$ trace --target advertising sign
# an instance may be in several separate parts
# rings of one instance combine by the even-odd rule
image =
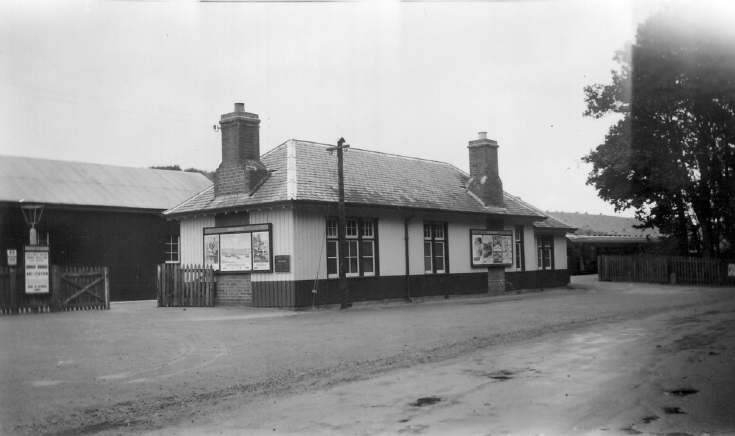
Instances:
[[[204,264],[222,272],[273,272],[271,238],[272,227],[270,223],[220,227],[207,227],[203,229],[203,258]]]
[[[251,233],[230,233],[220,235],[220,271],[252,271],[252,258]]]
[[[211,267],[215,270],[219,270],[220,250],[220,234],[213,234],[211,235],[204,235],[204,265]]]
[[[253,270],[260,271],[266,271],[271,269],[270,262],[271,257],[270,254],[270,239],[269,232],[252,232],[252,246],[253,266]]]
[[[47,294],[50,292],[49,283],[49,252],[47,246],[26,246],[24,251],[25,269],[25,294]]]
[[[513,261],[513,240],[511,231],[498,231],[471,229],[470,235],[471,262],[473,267],[480,267],[498,265],[511,265]]]

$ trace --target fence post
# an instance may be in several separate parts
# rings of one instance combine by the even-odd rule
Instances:
[[[9,282],[10,304],[10,308],[11,312],[16,311],[17,307],[16,303],[17,299],[16,293],[18,292],[17,286],[16,275],[17,267],[13,266],[10,266],[8,271],[9,275]]]
[[[105,302],[105,306],[108,311],[110,308],[110,299],[109,278],[109,267],[104,267],[104,286]]]

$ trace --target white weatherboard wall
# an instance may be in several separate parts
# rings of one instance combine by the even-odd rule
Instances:
[[[292,270],[294,274],[294,280],[321,280],[326,279],[326,216],[318,211],[300,210],[294,211],[295,227],[294,249],[291,255]]]
[[[411,275],[420,275],[425,273],[424,269],[423,248],[423,238],[424,224],[422,219],[414,218],[410,220],[408,228],[409,238],[409,269]]]
[[[567,241],[565,235],[554,235],[554,269],[559,270],[564,270],[568,268],[567,261]]]
[[[291,255],[291,272],[286,273],[264,272],[255,272],[251,273],[251,281],[256,282],[290,280],[294,279],[294,232],[294,214],[291,208],[280,208],[276,209],[258,210],[249,212],[249,224],[255,224],[272,223],[272,245],[271,249],[274,262],[275,255]]]
[[[186,218],[181,220],[180,225],[180,260],[181,264],[194,264],[199,265],[203,264],[203,227],[213,227],[215,223],[213,216],[202,216],[204,217]]]
[[[447,234],[448,238],[449,258],[449,273],[480,273],[487,272],[487,268],[473,268],[471,264],[470,235],[470,229],[484,229],[485,225],[483,219],[479,219],[475,221],[457,222],[449,222]],[[423,261],[423,246],[419,255]]]
[[[531,271],[538,270],[537,247],[536,237],[534,229],[532,226],[524,226],[524,250],[525,266],[527,271]]]
[[[380,266],[380,276],[388,276],[405,275],[405,251],[404,220],[399,217],[382,217],[378,219],[378,251]]]

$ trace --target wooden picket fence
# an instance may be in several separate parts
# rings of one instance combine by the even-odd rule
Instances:
[[[200,265],[162,264],[157,267],[157,294],[159,307],[210,307],[215,305],[216,284],[214,277],[214,269]]]
[[[684,257],[662,256],[628,255],[600,255],[598,259],[598,275],[600,281],[628,281],[633,282],[699,284],[704,285],[721,285],[728,282],[727,271],[727,263],[719,259]]]
[[[25,295],[25,287],[23,267],[0,267],[0,315],[67,311],[94,310],[105,310],[110,308],[109,285],[109,271],[107,267],[95,266],[61,266],[55,265],[50,268],[49,286],[50,292],[47,294]]]

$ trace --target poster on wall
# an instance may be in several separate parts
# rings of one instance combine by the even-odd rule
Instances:
[[[265,271],[271,269],[270,261],[271,257],[270,252],[270,236],[269,232],[252,232],[252,244],[253,270],[260,271]]]
[[[204,264],[222,272],[273,272],[272,235],[272,225],[268,223],[220,227],[204,227],[203,232],[203,254]]]
[[[508,231],[498,231],[471,229],[470,234],[471,262],[473,267],[479,267],[497,265],[511,265],[513,258],[513,247],[512,232]]]
[[[49,252],[47,246],[26,246],[24,251],[25,267],[25,294],[47,294],[50,292],[49,283]]]
[[[251,233],[227,233],[220,235],[220,271],[252,271],[252,266]]]
[[[212,268],[215,270],[219,270],[220,248],[220,234],[213,234],[211,235],[204,235],[204,265]]]

